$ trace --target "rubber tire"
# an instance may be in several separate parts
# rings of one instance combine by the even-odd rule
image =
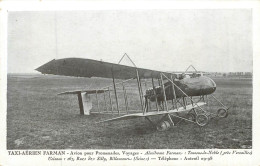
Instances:
[[[156,127],[158,131],[165,131],[169,129],[170,127],[170,123],[167,121],[163,121],[159,123]]]
[[[220,108],[219,110],[218,108],[217,115],[218,117],[222,118],[226,118],[228,115],[228,111],[225,109],[224,108]],[[222,114],[221,111],[224,111]],[[225,115],[220,115],[223,114]]]
[[[196,121],[197,125],[198,125],[202,127],[208,124],[209,121],[209,117],[204,114],[198,114],[196,117]],[[203,119],[207,121],[203,123],[204,122],[199,121],[200,119],[201,118],[205,118]]]
[[[188,113],[186,116],[187,120],[188,119],[195,122],[196,120],[196,115],[193,113]],[[191,118],[192,119],[190,119],[190,118]]]

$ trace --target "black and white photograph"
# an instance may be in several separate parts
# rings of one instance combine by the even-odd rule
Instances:
[[[65,149],[69,148],[78,149],[129,149],[151,149],[189,149],[218,148],[231,149],[252,147],[252,10],[247,9],[221,10],[198,10],[152,10],[118,11],[12,12],[8,13],[8,39],[7,142],[8,149]]]
[[[195,9],[151,9],[71,10],[7,11],[7,49],[6,76],[7,80],[6,99],[6,147],[10,155],[13,150],[39,150],[143,150],[147,153],[158,155],[156,150],[187,150],[224,150],[246,150],[242,154],[253,149],[253,78],[255,71],[253,73],[253,10],[249,8],[237,8]],[[125,152],[117,158],[124,157]],[[189,160],[197,160],[196,156]]]

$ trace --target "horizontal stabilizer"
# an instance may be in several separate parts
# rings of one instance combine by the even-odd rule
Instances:
[[[58,95],[73,94],[85,93],[90,94],[101,93],[103,93],[109,90],[99,90],[93,89],[95,90],[82,90],[68,91],[60,93]]]
[[[175,113],[180,112],[188,111],[194,108],[196,108],[200,106],[202,106],[206,104],[205,102],[199,102],[193,105],[190,105],[192,104],[186,106],[186,110],[184,107],[179,107],[178,110],[176,109],[171,110],[167,111],[156,111],[144,113],[139,113],[129,114],[113,118],[105,120],[98,122],[97,123],[109,122],[113,121],[122,120],[132,119],[140,117],[144,117],[151,116],[167,114]]]

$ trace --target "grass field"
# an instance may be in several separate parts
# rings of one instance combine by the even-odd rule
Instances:
[[[57,96],[58,93],[69,90],[92,88],[105,86],[111,84],[112,80],[93,78],[95,79],[48,76],[40,75],[8,75],[7,107],[7,149],[119,149],[184,149],[225,148],[252,148],[252,80],[248,79],[228,79],[220,78],[214,79],[217,85],[217,89],[214,95],[230,108],[228,117],[223,119],[213,118],[208,125],[202,128],[190,123],[182,122],[177,126],[170,129],[164,132],[157,132],[148,122],[143,119],[137,119],[107,123],[97,124],[94,123],[109,116],[109,115],[80,116],[77,98],[75,95],[71,95]],[[137,89],[134,89],[132,84],[137,82],[133,82],[127,86],[128,91],[129,103],[131,109],[140,107],[138,93]],[[209,111],[215,112],[218,106],[210,101]],[[122,102],[122,90],[118,89],[119,93],[119,102]],[[95,101],[93,108],[96,109]],[[122,105],[119,109],[124,109]],[[99,99],[102,100],[102,95]]]

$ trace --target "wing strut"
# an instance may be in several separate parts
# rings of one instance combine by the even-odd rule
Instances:
[[[125,103],[126,111],[127,115],[128,113],[128,104],[126,90],[124,84],[125,83],[122,83],[124,96]]]
[[[109,86],[108,88],[109,94],[110,104],[112,115],[113,113],[113,107],[111,95]]]
[[[139,94],[141,106],[142,106],[143,114],[146,112],[144,112],[143,99],[142,92],[141,88],[143,88],[141,86],[140,79],[137,67],[136,70],[137,82],[138,86]]]
[[[96,92],[96,98],[98,110],[98,112],[100,112],[99,103],[98,94],[97,93],[97,89]]]
[[[161,72],[160,77],[162,85],[163,93],[164,98],[164,102],[166,109],[167,112],[168,110],[168,106],[166,97],[165,88],[163,81],[162,73]]]
[[[112,76],[114,89],[116,102],[117,110],[118,114],[120,114],[119,110],[119,106],[117,93],[116,88],[114,76],[113,68],[111,69],[112,73]]]
[[[172,87],[174,98],[175,109],[179,110],[178,109],[177,103],[176,100],[177,100],[176,97],[175,86],[172,82]],[[173,83],[173,76],[171,74],[171,79]]]
[[[107,112],[108,111],[107,106],[107,104],[106,95],[104,91],[104,99],[105,111]]]
[[[154,83],[154,79],[152,77],[152,81],[153,91],[155,96],[156,106],[157,111],[159,112],[159,108],[157,98],[155,87]]]

